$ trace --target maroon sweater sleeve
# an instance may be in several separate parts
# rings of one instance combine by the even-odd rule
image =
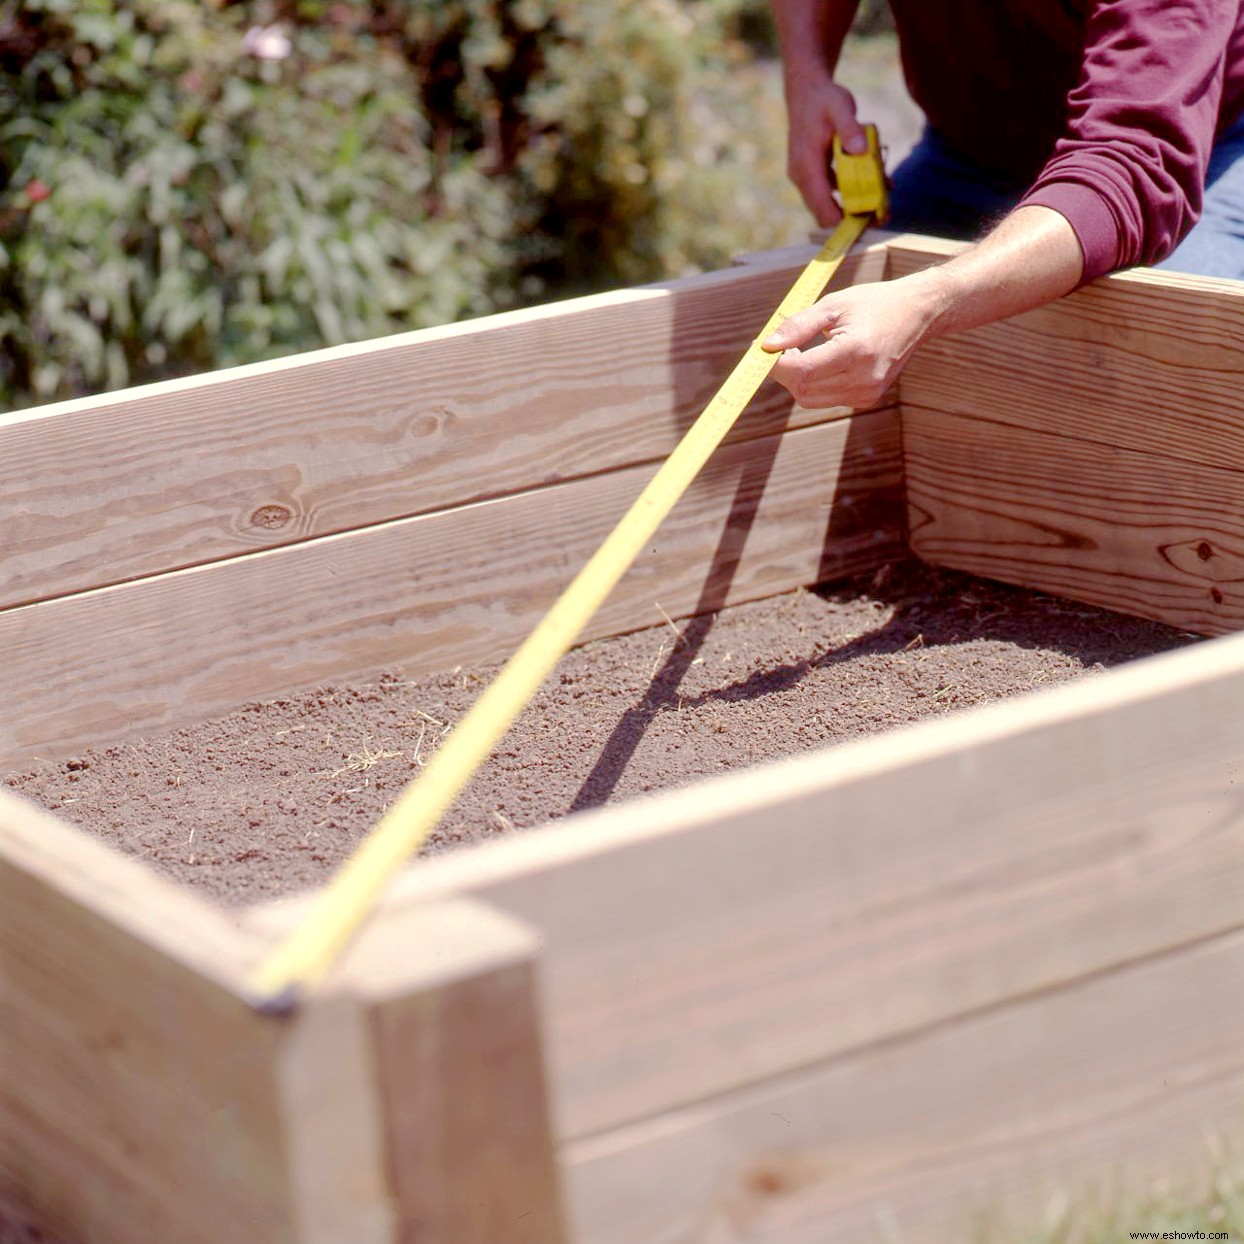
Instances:
[[[1052,155],[1022,203],[1054,208],[1071,223],[1084,253],[1086,282],[1114,269],[1158,261],[1170,253],[1200,215],[1206,169],[1217,126],[1227,50],[1239,13],[1241,0],[1099,0],[1090,9],[1083,65],[1078,83],[1069,96],[1066,128]]]

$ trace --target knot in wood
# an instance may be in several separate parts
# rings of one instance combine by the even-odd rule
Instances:
[[[293,512],[289,507],[278,504],[265,504],[254,510],[250,517],[250,521],[253,526],[268,530],[280,529],[289,523],[293,516]]]

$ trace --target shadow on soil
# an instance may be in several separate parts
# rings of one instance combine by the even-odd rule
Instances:
[[[911,559],[889,564],[871,575],[814,588],[822,600],[844,603],[865,598],[884,606],[887,619],[878,628],[808,660],[758,671],[735,683],[694,697],[680,696],[678,688],[714,624],[714,615],[693,617],[682,630],[682,639],[653,679],[642,699],[623,714],[571,806],[573,811],[599,806],[608,799],[655,717],[663,711],[715,701],[740,701],[758,698],[790,688],[816,670],[863,658],[981,641],[1062,652],[1087,668],[1106,668],[1189,644],[1196,638],[1172,628],[1066,600],[936,568]]]
[[[1087,667],[1107,667],[1189,643],[1189,636],[1168,627],[901,559],[861,578],[844,580],[840,532],[859,529],[861,516],[851,514],[852,496],[839,494],[830,503],[819,578],[837,581],[816,590],[827,601],[871,600],[887,607],[878,613],[886,619],[877,629],[806,661],[755,672],[734,685],[716,689],[697,699],[681,698],[685,706],[713,699],[736,701],[758,698],[792,686],[816,669],[871,656],[980,640],[1061,651]],[[790,400],[770,379],[738,422],[752,449],[738,474],[728,517],[719,536],[693,616],[680,627],[679,638],[640,700],[622,715],[567,811],[597,807],[609,799],[656,715],[679,704],[679,688],[726,604],[777,455],[777,434],[788,427],[793,407]],[[673,421],[680,437],[703,409],[739,355],[737,331],[723,339],[705,327],[713,318],[704,299],[684,298],[677,302],[669,346],[674,388]],[[769,287],[758,272],[755,314],[757,332],[787,285],[779,278]],[[843,464],[869,456],[875,448],[848,435]],[[690,491],[707,486],[702,477]]]
[[[655,673],[642,701],[623,715],[571,805],[571,812],[605,803],[629,763],[651,719],[676,697],[677,689],[704,644],[718,613],[724,609],[778,453],[777,433],[787,429],[794,404],[769,379],[740,417],[737,426],[755,439],[752,452],[741,469],[730,506],[692,616],[681,628],[680,638],[660,669]],[[674,387],[673,418],[680,439],[699,416],[739,356],[739,342],[733,341],[723,350],[723,343],[705,339],[700,310],[684,301],[677,304],[670,339],[670,359]],[[768,313],[758,306],[755,331],[762,329]],[[703,476],[692,483],[691,492],[704,485]]]
[[[729,513],[710,564],[693,616],[682,626],[674,648],[654,676],[641,702],[625,712],[610,736],[592,770],[569,808],[571,812],[605,803],[625,771],[647,727],[656,714],[677,700],[677,688],[699,653],[729,595],[744,548],[775,461],[777,444],[773,439],[755,441],[756,451],[741,471]]]

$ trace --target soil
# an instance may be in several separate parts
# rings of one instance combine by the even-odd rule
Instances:
[[[435,833],[427,851],[439,851],[747,765],[791,755],[1060,682],[1190,642],[1194,637],[1170,628],[908,561],[848,583],[794,593],[584,646],[567,656]],[[215,720],[132,742],[103,745],[5,777],[7,786],[225,905],[249,904],[321,884],[418,770],[495,670],[490,667],[412,679],[396,670],[246,706]]]

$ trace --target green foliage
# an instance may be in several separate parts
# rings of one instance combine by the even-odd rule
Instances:
[[[9,118],[0,132],[13,215],[3,236],[6,291],[0,329],[14,372],[8,383],[41,399],[176,371],[200,370],[488,310],[487,282],[505,263],[503,241],[509,225],[504,189],[482,177],[471,188],[471,213],[451,210],[465,189],[453,168],[439,178],[440,211],[428,204],[434,175],[424,121],[411,101],[407,67],[395,50],[378,44],[348,58],[334,53],[340,34],[327,25],[298,30],[298,53],[280,64],[238,55],[242,13],[183,1],[128,5],[35,0],[56,36],[8,86]],[[47,198],[29,204],[31,185],[48,187]]]
[[[868,36],[894,31],[894,23],[888,0],[861,0],[855,17],[854,29],[857,34]]]
[[[749,0],[70,0],[0,2],[0,402],[18,405],[386,334],[579,291],[647,280],[722,263],[734,251],[787,241],[801,214],[783,178],[781,93],[757,67],[734,19]]]

